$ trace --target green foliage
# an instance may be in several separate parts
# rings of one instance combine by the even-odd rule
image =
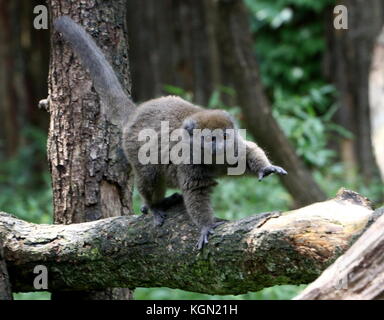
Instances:
[[[17,293],[13,294],[14,300],[50,300],[51,296],[51,293],[47,292],[30,292],[26,293]]]
[[[171,85],[165,85],[164,87],[164,91],[169,94],[178,96],[188,101],[192,101],[193,97],[191,93],[187,91],[182,88]]]
[[[301,292],[305,287],[304,285],[300,286],[285,285],[283,286],[276,286],[262,290],[257,292],[234,296],[232,295],[210,295],[191,292],[184,291],[176,289],[160,288],[151,289],[139,288],[135,289],[134,298],[138,300],[154,300],[156,299],[163,300],[226,300],[230,299],[237,300],[286,300],[291,299]]]
[[[333,124],[330,120],[336,109],[334,103],[335,91],[333,87],[326,83],[322,76],[321,61],[325,46],[323,21],[321,15],[325,8],[334,2],[330,0],[319,1],[303,0],[280,0],[271,2],[267,0],[256,1],[252,0],[245,0],[252,14],[251,25],[256,38],[255,47],[260,63],[260,74],[273,103],[274,114],[285,133],[293,143],[298,153],[308,164],[320,168],[330,163],[335,153],[327,148],[329,135],[336,132],[346,134],[343,130]]]
[[[46,154],[46,134],[35,128],[26,128],[22,133],[27,144],[21,148],[16,156],[9,160],[0,162],[0,210],[14,214],[24,220],[37,223],[50,223],[52,220],[52,193],[50,185],[50,177],[47,169]]]
[[[50,178],[47,167],[46,154],[46,144],[47,136],[45,132],[35,128],[29,127],[23,130],[22,134],[26,145],[19,149],[18,154],[9,160],[1,160],[0,165],[0,211],[4,211],[15,215],[24,220],[36,223],[52,223],[52,192],[50,182]],[[18,293],[14,294],[14,299],[19,300],[45,300],[50,299],[50,293],[46,292],[37,292],[35,293]]]
[[[319,87],[314,87],[305,95],[300,96],[287,93],[279,89],[275,89],[274,104],[274,114],[285,134],[292,142],[295,146],[296,151],[309,165],[321,168],[329,164],[335,155],[335,151],[328,149],[327,146],[330,135],[336,131],[345,135],[349,134],[340,127],[334,124],[330,119],[336,110],[336,105],[332,105],[334,90],[333,86],[327,85]]]
[[[326,8],[335,2],[331,0],[314,1],[310,0],[279,0],[275,1],[263,0],[244,0],[252,14],[251,25],[255,35],[255,48],[259,61],[260,69],[263,82],[269,90],[273,90],[277,85],[284,89],[297,94],[305,93],[314,84],[318,85],[323,83],[320,63],[325,47],[323,13]]]
[[[350,188],[361,193],[376,202],[382,201],[382,183],[379,178],[366,184],[358,172],[352,172],[341,164],[337,163],[335,151],[328,149],[330,137],[340,136],[353,139],[352,134],[344,128],[332,122],[332,117],[337,110],[336,99],[336,90],[323,78],[322,61],[326,45],[325,41],[324,18],[326,9],[336,4],[334,0],[323,0],[319,1],[305,0],[244,0],[251,13],[251,26],[255,39],[254,46],[259,62],[261,79],[273,104],[273,112],[280,125],[294,146],[297,152],[314,171],[315,178],[329,196],[334,196],[340,187]]]
[[[383,184],[379,176],[368,183],[358,173],[346,168],[343,163],[334,162],[325,169],[327,170],[317,170],[313,172],[314,177],[317,182],[325,192],[328,197],[334,197],[338,190],[342,187],[348,189],[355,191],[371,200],[376,208],[380,207],[384,205],[383,198]]]

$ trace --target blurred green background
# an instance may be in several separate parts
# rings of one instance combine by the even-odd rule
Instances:
[[[316,180],[329,197],[333,197],[340,187],[350,188],[368,197],[378,205],[382,204],[383,185],[378,177],[367,182],[358,172],[351,173],[352,179],[346,179],[346,169],[336,150],[332,148],[331,139],[336,135],[354,140],[353,134],[341,125],[334,122],[333,117],[338,108],[337,99],[338,93],[335,87],[324,77],[321,60],[326,48],[324,12],[335,1],[291,0],[245,0],[250,13],[252,30],[255,36],[254,49],[258,59],[262,81],[272,102],[274,115],[302,158],[312,170]],[[25,220],[37,223],[52,223],[52,200],[49,171],[46,162],[46,148],[47,130],[33,126],[27,126],[22,131],[23,139],[28,142],[10,158],[0,155],[0,210],[12,213]],[[254,178],[227,179],[216,188],[213,199],[213,205],[217,216],[227,219],[239,219],[255,213],[278,210],[289,210],[292,206],[292,199],[279,182],[278,177],[272,176],[260,183]],[[138,288],[135,292],[135,299],[291,299],[306,286],[277,286],[260,291],[237,296],[212,296],[164,288]],[[231,88],[222,87],[211,95],[208,107],[217,107],[229,110],[241,124],[242,114],[237,106],[224,103],[234,92]],[[167,92],[180,95],[193,101],[193,96],[188,90],[169,84],[163,89]],[[49,299],[49,293],[24,293],[15,295],[15,299]],[[140,199],[135,191],[134,197],[135,213],[139,213]]]

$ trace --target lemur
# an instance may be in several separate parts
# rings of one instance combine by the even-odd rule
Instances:
[[[288,174],[283,168],[271,164],[265,153],[256,143],[244,140],[236,131],[236,127],[232,118],[226,111],[217,109],[205,109],[175,96],[165,96],[145,102],[136,107],[122,87],[113,69],[98,46],[82,27],[65,15],[54,20],[54,26],[70,44],[82,63],[88,70],[101,101],[102,110],[112,122],[121,126],[123,134],[122,141],[122,147],[135,176],[135,183],[144,203],[142,209],[143,213],[150,211],[154,216],[155,225],[161,226],[166,216],[165,211],[169,205],[182,200],[190,217],[200,229],[200,236],[196,245],[197,249],[202,249],[208,242],[209,235],[213,233],[213,229],[221,223],[215,221],[210,199],[213,187],[217,184],[215,179],[226,174],[226,168],[233,166],[228,164],[182,163],[176,164],[171,161],[165,164],[142,164],[138,155],[145,141],[140,141],[139,134],[144,129],[151,129],[161,134],[161,123],[167,121],[170,131],[177,129],[184,129],[191,145],[196,143],[195,133],[197,129],[221,130],[223,134],[218,136],[211,134],[205,135],[201,150],[209,149],[215,157],[230,143],[243,146],[246,167],[245,174],[256,175],[260,180],[272,173],[283,175]],[[175,194],[165,199],[166,188],[178,188],[183,195]],[[169,148],[176,143],[169,140]],[[234,130],[235,134],[229,135],[230,130]]]

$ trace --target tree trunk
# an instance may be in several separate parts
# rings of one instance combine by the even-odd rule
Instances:
[[[20,147],[27,144],[23,132],[24,128],[31,125],[38,126],[47,126],[48,120],[46,113],[37,109],[38,100],[47,92],[46,80],[48,69],[48,30],[34,30],[32,22],[34,17],[33,7],[41,2],[34,0],[25,2],[20,0],[9,1],[5,0],[0,0],[0,115],[0,154],[7,158],[14,156]]]
[[[314,282],[309,286],[298,296],[294,299],[304,300],[306,299],[315,300],[341,300],[365,300],[384,299],[384,216],[381,216],[356,242],[350,249],[333,264]],[[375,211],[375,215],[379,216],[384,213],[384,207]]]
[[[351,191],[341,189],[336,198],[292,211],[259,214],[236,221],[228,221],[216,228],[207,246],[200,252],[194,248],[199,231],[189,218],[182,204],[167,210],[167,219],[161,228],[155,227],[151,216],[147,215],[110,218],[87,223],[67,225],[36,225],[22,221],[0,212],[0,232],[5,238],[6,259],[14,291],[32,291],[32,269],[38,264],[44,264],[48,270],[49,287],[53,290],[81,290],[100,289],[112,286],[145,287],[167,287],[211,294],[240,294],[280,284],[301,284],[311,282],[342,253],[346,251],[351,244],[367,227],[376,218],[367,199]]]
[[[212,14],[214,9],[210,4],[210,0],[164,0],[160,1],[154,0],[130,0],[128,4],[128,28],[131,47],[130,58],[132,67],[133,95],[135,101],[144,101],[167,93],[165,89],[165,85],[172,85],[183,89],[193,95],[193,100],[199,104],[206,105],[213,91],[219,84],[220,62],[217,51]]]
[[[370,108],[372,132],[372,142],[374,149],[376,161],[379,167],[382,179],[384,182],[384,89],[383,91],[384,85],[384,28],[383,28],[380,35],[377,40],[374,51],[369,83],[370,91]]]
[[[327,34],[328,46],[326,74],[335,85],[339,93],[339,103],[340,107],[336,115],[336,122],[353,133],[353,139],[343,137],[340,140],[340,151],[343,162],[353,171],[359,171],[367,182],[377,176],[378,172],[372,149],[368,82],[373,46],[376,39],[384,22],[384,4],[382,0],[371,0],[367,6],[367,1],[355,0],[346,0],[338,2],[348,8],[348,30],[336,30],[333,25],[333,15],[331,11],[327,18],[328,30]]]
[[[220,50],[227,71],[232,77],[232,81],[236,91],[238,101],[245,115],[245,120],[247,127],[260,146],[265,149],[275,163],[284,167],[289,172],[288,176],[282,177],[281,181],[290,193],[298,206],[306,205],[315,201],[321,201],[326,197],[314,180],[311,174],[297,155],[293,147],[282,131],[273,117],[270,104],[264,92],[259,75],[258,66],[252,48],[252,37],[250,32],[247,12],[242,1],[238,0],[219,0],[218,5],[218,31],[220,46]]]
[[[81,65],[69,46],[65,44],[57,33],[52,33],[51,42],[51,61],[49,75],[49,109],[51,117],[48,144],[48,156],[52,179],[54,210],[54,222],[67,224],[95,220],[112,216],[132,214],[132,183],[131,172],[121,151],[121,134],[120,129],[107,122],[101,115],[99,101],[87,72]],[[63,15],[68,15],[83,26],[91,34],[114,67],[123,86],[130,91],[126,18],[126,6],[124,0],[81,2],[70,2],[59,0],[49,0],[50,19]],[[61,292],[53,294],[53,298],[114,299],[126,299],[131,295],[127,289],[113,289],[102,292],[87,292],[81,293]]]

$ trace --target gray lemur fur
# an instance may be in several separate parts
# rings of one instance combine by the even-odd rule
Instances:
[[[226,174],[226,169],[229,165],[181,164],[141,164],[138,156],[140,147],[145,143],[137,138],[141,129],[152,129],[159,133],[161,121],[168,121],[170,132],[174,129],[183,128],[189,133],[193,141],[193,129],[231,129],[235,128],[234,122],[227,112],[220,110],[207,110],[174,96],[168,96],[150,100],[136,107],[127,95],[118,80],[114,71],[92,38],[86,33],[84,29],[67,16],[55,19],[54,26],[71,45],[73,49],[89,72],[102,102],[102,110],[107,116],[110,121],[122,127],[123,135],[123,148],[126,156],[133,169],[137,188],[144,202],[143,212],[151,211],[154,215],[156,225],[161,225],[165,217],[164,211],[175,202],[183,201],[189,215],[201,230],[201,234],[196,246],[200,250],[208,241],[208,237],[219,223],[215,222],[210,200],[212,189],[216,184],[215,179]],[[244,140],[238,135],[236,143],[244,143],[246,147],[246,174],[256,175],[260,180],[271,173],[287,174],[283,168],[272,165],[262,149],[253,142]],[[176,194],[165,199],[166,188],[177,187],[182,192],[182,196]],[[169,148],[173,143],[169,141]]]

